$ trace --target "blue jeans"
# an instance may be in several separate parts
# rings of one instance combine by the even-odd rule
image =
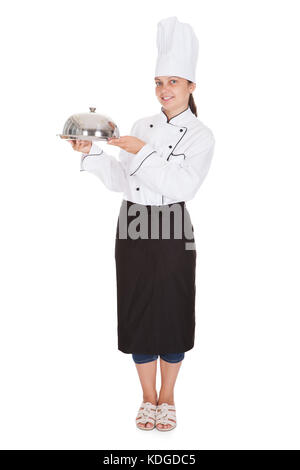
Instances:
[[[157,360],[158,356],[158,354],[132,354],[132,357],[135,363],[139,363],[140,364],[149,362]],[[174,363],[176,363],[182,361],[184,357],[185,353],[181,353],[171,353],[159,354],[161,358],[167,362]]]

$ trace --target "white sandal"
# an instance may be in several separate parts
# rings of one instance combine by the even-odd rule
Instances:
[[[156,429],[159,431],[169,431],[175,428],[177,424],[176,416],[176,412],[175,405],[170,405],[167,403],[162,403],[161,405],[157,405],[156,410]],[[164,428],[157,427],[157,424],[161,424],[165,425],[169,424],[172,427]]]
[[[153,430],[155,426],[156,406],[150,402],[142,402],[142,403],[139,409],[136,419],[136,425],[138,429],[147,430]],[[143,423],[145,424],[148,422],[153,422],[153,426],[151,427],[144,427],[138,426],[139,423]]]

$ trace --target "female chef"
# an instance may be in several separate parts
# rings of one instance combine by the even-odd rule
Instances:
[[[176,412],[174,400],[174,387],[185,352],[193,348],[195,327],[195,286],[196,250],[192,224],[185,202],[195,196],[209,169],[214,149],[215,140],[212,131],[197,118],[197,111],[192,94],[195,89],[195,72],[198,53],[198,41],[190,25],[178,21],[175,16],[159,21],[157,36],[158,56],[155,73],[156,96],[161,106],[159,113],[136,121],[131,130],[131,135],[110,139],[108,144],[120,147],[119,161],[99,148],[97,144],[85,141],[70,141],[74,149],[81,152],[81,171],[88,171],[99,177],[107,188],[113,191],[124,192],[117,227],[115,251],[117,282],[118,326],[118,349],[125,353],[131,353],[137,369],[143,392],[143,400],[136,418],[136,424],[139,429],[167,431],[176,428]],[[158,396],[156,390],[157,357],[160,356],[161,388]],[[169,224],[167,236],[163,236],[163,224],[166,219]],[[153,216],[154,211],[158,216],[155,224]]]

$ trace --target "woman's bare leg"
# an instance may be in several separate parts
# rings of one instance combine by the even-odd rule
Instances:
[[[161,387],[158,402],[157,404],[159,405],[163,403],[167,403],[170,405],[175,405],[174,400],[174,389],[179,370],[181,365],[182,361],[175,363],[166,362],[160,357],[161,381]],[[168,428],[172,426],[170,424],[162,425],[164,424],[157,424],[157,428]]]
[[[139,377],[143,391],[143,401],[152,403],[156,408],[157,402],[156,380],[157,364],[157,360],[146,363],[140,364],[136,363],[136,366]],[[151,428],[154,422],[150,421],[146,423],[139,423],[138,426],[143,427]]]

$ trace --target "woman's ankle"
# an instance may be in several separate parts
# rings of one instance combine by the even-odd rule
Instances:
[[[160,405],[163,403],[167,403],[170,405],[175,405],[174,398],[174,392],[163,391],[161,390],[159,395],[157,404]]]
[[[143,397],[143,402],[149,402],[155,405],[157,404],[158,397],[157,392],[154,392],[150,394],[144,394]]]

